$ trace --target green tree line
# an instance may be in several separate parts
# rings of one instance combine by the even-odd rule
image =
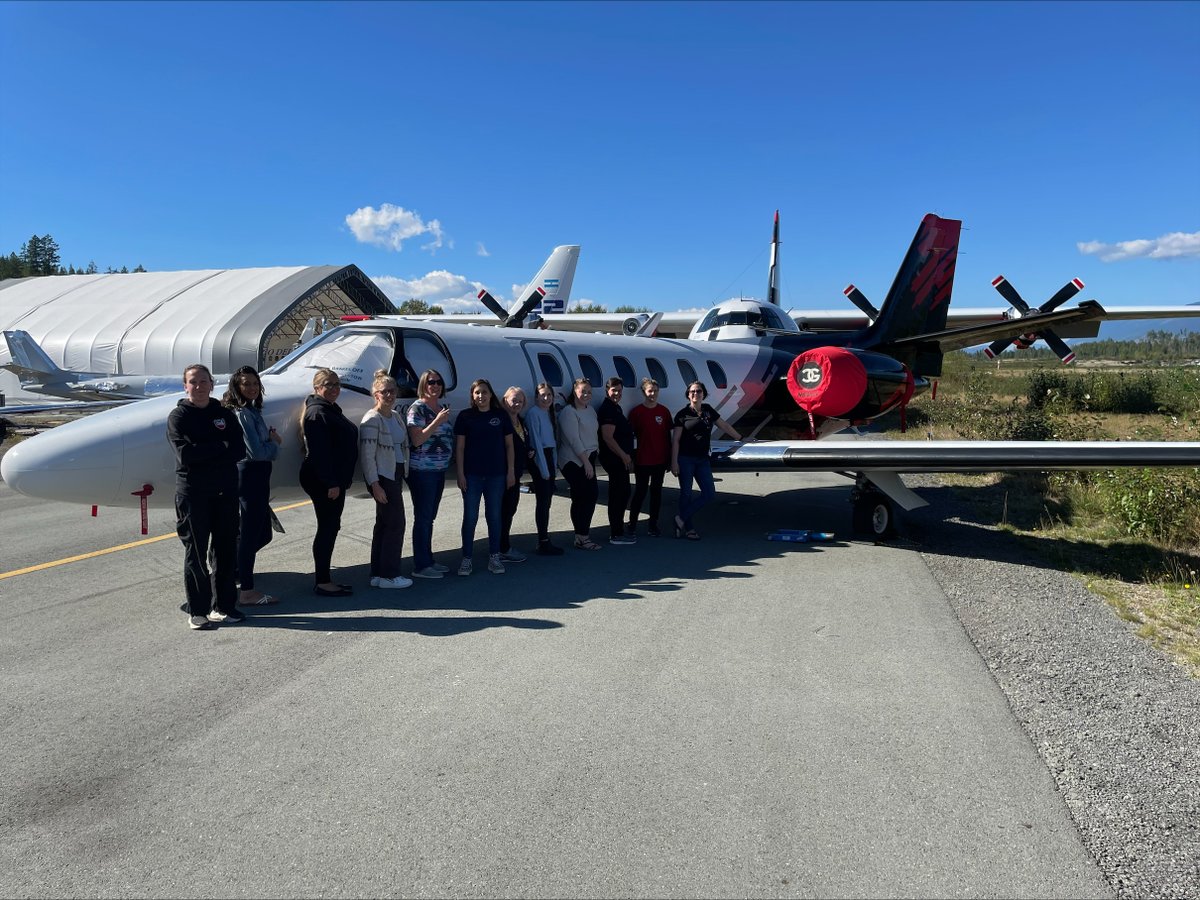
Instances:
[[[95,262],[90,260],[86,267],[77,268],[72,264],[65,267],[61,264],[60,246],[49,233],[41,236],[33,234],[21,247],[19,251],[13,251],[5,256],[0,256],[0,279],[79,274],[98,274],[99,270]],[[106,270],[106,274],[121,273],[125,274],[131,271],[125,265],[116,270],[110,266]],[[140,264],[131,272],[146,272],[145,268]]]

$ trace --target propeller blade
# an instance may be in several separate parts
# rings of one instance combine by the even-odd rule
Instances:
[[[546,293],[545,289],[539,286],[521,305],[513,314],[507,316],[503,323],[505,327],[520,327],[529,313],[536,307],[542,304]]]
[[[1075,355],[1071,348],[1052,331],[1048,330],[1038,332],[1038,335],[1060,359],[1063,364],[1068,364],[1073,361]]]
[[[1008,303],[1022,313],[1028,313],[1030,308],[1003,275],[999,275],[993,280],[992,285]]]
[[[507,312],[485,288],[478,293],[477,297],[489,311],[498,316],[503,322],[507,317]]]
[[[1006,339],[1000,339],[994,342],[984,349],[984,354],[990,359],[994,358],[1004,351],[1009,346],[1014,342],[1015,338],[1008,338]]]
[[[1084,288],[1084,284],[1080,279],[1076,278],[1069,282],[1039,308],[1040,312],[1051,312],[1064,302],[1079,293]]]
[[[843,292],[848,299],[873,322],[877,319],[879,312],[856,286],[851,284],[846,287]]]

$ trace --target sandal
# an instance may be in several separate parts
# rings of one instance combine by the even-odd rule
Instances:
[[[696,530],[692,529],[686,533],[686,539],[694,541],[698,541],[702,538]]]
[[[600,545],[595,543],[590,538],[575,536],[574,545],[576,549],[592,551],[597,551],[601,549]]]

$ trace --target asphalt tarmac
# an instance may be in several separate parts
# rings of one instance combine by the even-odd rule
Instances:
[[[476,572],[389,592],[367,588],[372,503],[350,499],[335,554],[335,579],[355,585],[354,597],[328,600],[311,594],[312,509],[303,504],[278,512],[285,529],[259,557],[257,585],[286,599],[237,626],[191,633],[182,612],[182,554],[170,513],[153,510],[143,539],[135,510],[101,510],[32,501],[0,485],[0,723],[0,894],[5,896],[248,897],[1108,897],[1112,892],[1083,846],[1056,786],[918,551],[850,539],[846,481],[835,476],[735,473],[718,483],[719,501],[700,515],[701,542],[645,537],[630,547],[610,546],[603,508],[592,531],[604,549],[530,560],[489,575],[482,519],[475,547]],[[434,535],[438,561],[456,568],[461,499],[449,484]],[[834,531],[833,542],[807,545],[766,540],[777,527]],[[518,548],[533,550],[533,498],[524,495],[514,528]],[[569,545],[568,500],[559,496],[552,521],[558,543]]]

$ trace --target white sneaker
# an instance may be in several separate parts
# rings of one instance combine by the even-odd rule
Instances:
[[[399,575],[393,578],[380,578],[376,579],[377,583],[375,586],[382,589],[401,589],[410,587],[413,583],[411,579]]]
[[[419,570],[414,570],[413,575],[414,577],[426,579],[441,579],[445,574],[432,566],[423,569]]]
[[[376,576],[372,576],[370,579],[370,587],[375,588],[380,587],[382,579]]]
[[[473,565],[471,558],[464,558],[461,562],[457,572],[458,576],[468,576],[472,574]]]
[[[504,574],[506,570],[501,560],[501,554],[493,554],[489,556],[488,568],[489,572],[496,574]]]

